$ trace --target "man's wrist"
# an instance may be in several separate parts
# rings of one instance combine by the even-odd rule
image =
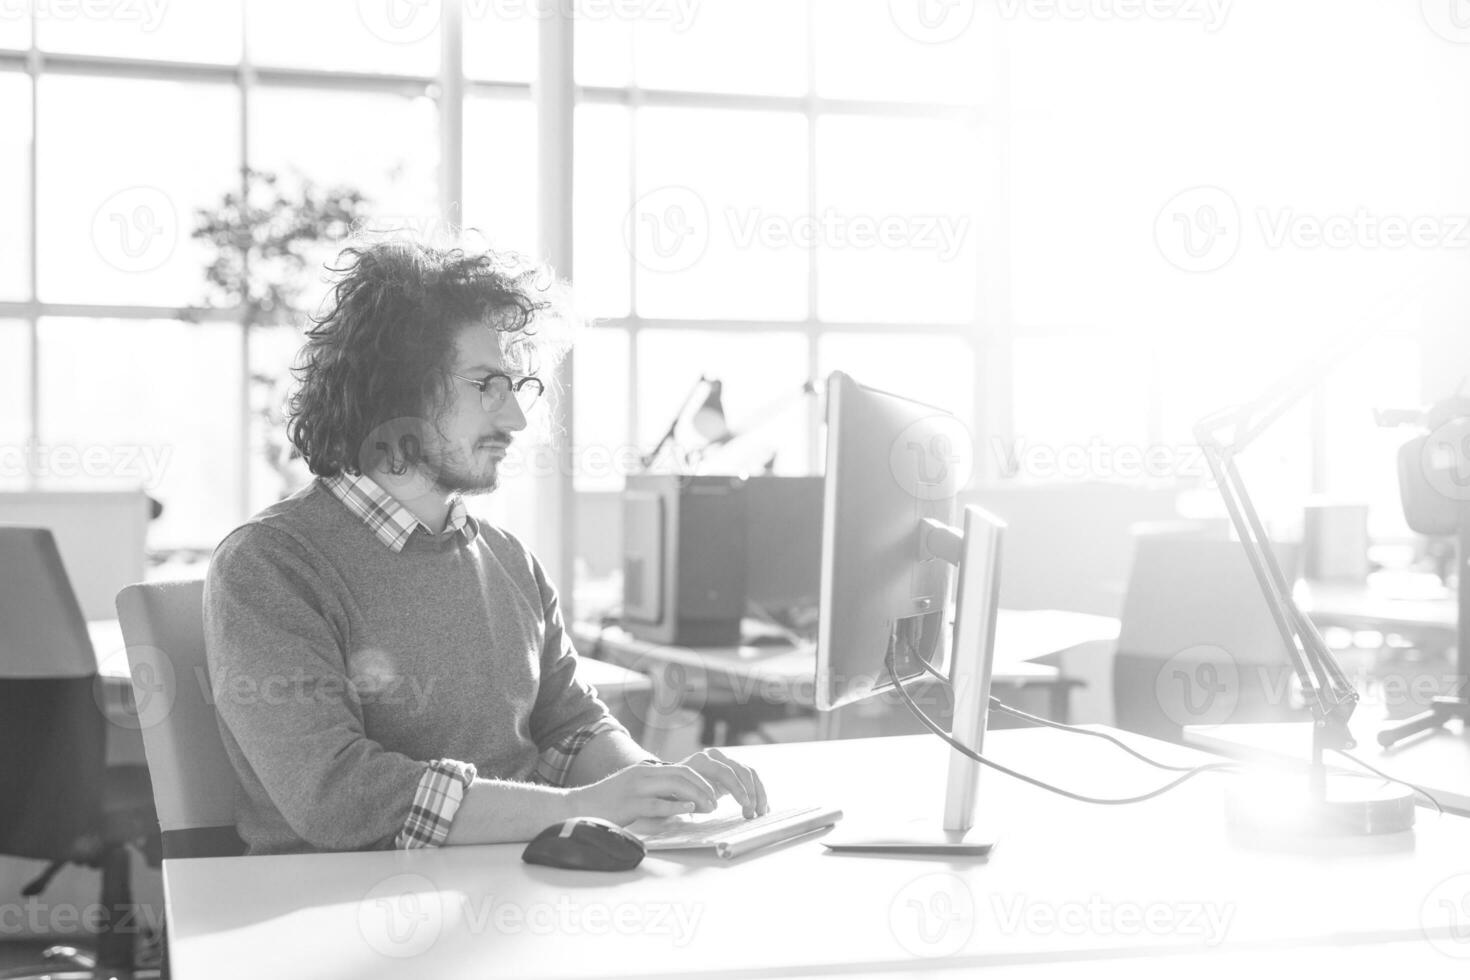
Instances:
[[[578,812],[580,808],[580,796],[577,788],[566,788],[555,790],[555,804],[553,808],[557,815],[554,822],[560,823],[585,814]]]

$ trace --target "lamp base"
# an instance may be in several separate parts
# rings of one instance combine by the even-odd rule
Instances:
[[[1329,837],[1347,837],[1398,833],[1412,830],[1415,820],[1414,794],[1408,788],[1373,777],[1337,772],[1326,772],[1322,794],[1313,794],[1311,778],[1298,771],[1266,776],[1243,776],[1228,785],[1226,803],[1228,824],[1233,834],[1246,839],[1281,842]]]

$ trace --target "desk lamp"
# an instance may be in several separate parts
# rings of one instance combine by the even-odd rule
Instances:
[[[1232,522],[1286,649],[1314,721],[1312,753],[1305,795],[1299,780],[1279,783],[1265,796],[1246,779],[1231,787],[1228,799],[1229,816],[1235,829],[1260,837],[1386,833],[1411,829],[1414,822],[1413,794],[1409,789],[1372,778],[1327,769],[1322,756],[1328,750],[1347,751],[1356,745],[1348,725],[1359,696],[1312,623],[1296,604],[1290,587],[1273,552],[1267,532],[1249,496],[1236,463],[1236,457],[1297,402],[1317,387],[1339,360],[1358,347],[1360,339],[1343,344],[1329,356],[1303,367],[1250,403],[1209,415],[1194,427],[1194,435],[1203,450]]]
[[[705,398],[690,420],[694,429],[710,443],[723,442],[733,437],[727,424],[722,402],[722,381],[700,375],[674,415],[669,427],[654,448],[640,460],[644,473],[650,469],[667,444],[673,441],[679,424],[702,388],[707,388]]]

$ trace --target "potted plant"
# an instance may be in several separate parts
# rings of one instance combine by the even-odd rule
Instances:
[[[359,190],[343,186],[325,187],[297,174],[285,180],[273,172],[244,169],[241,189],[226,193],[216,205],[197,209],[192,237],[204,244],[209,261],[204,270],[208,305],[238,309],[248,352],[251,333],[261,329],[301,331],[305,314],[314,306],[322,264],[368,220],[371,203]],[[251,365],[247,440],[252,452],[259,452],[280,479],[279,496],[285,497],[308,480],[303,463],[284,433],[284,398],[291,379],[288,370],[260,370]]]

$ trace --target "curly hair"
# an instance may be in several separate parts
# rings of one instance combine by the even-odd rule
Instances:
[[[293,370],[298,386],[289,399],[287,433],[314,475],[360,474],[359,450],[374,429],[391,420],[414,417],[436,418],[446,404],[458,333],[467,325],[482,324],[499,332],[508,371],[553,367],[564,349],[539,327],[555,320],[561,304],[559,284],[542,268],[532,266],[516,253],[442,248],[414,241],[392,240],[347,247],[329,270],[340,275],[326,298],[324,313],[314,316]]]

